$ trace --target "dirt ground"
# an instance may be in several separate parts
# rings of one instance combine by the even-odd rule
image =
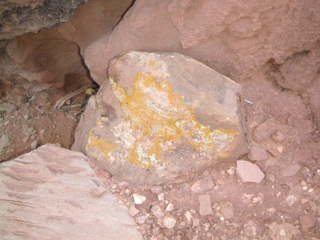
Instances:
[[[249,160],[259,166],[266,176],[261,183],[243,183],[238,175],[236,161],[222,162],[193,179],[181,184],[157,186],[134,186],[120,180],[114,179],[107,173],[96,169],[97,174],[101,177],[119,199],[129,207],[129,212],[133,216],[146,239],[155,240],[169,239],[194,240],[200,239],[221,240],[249,240],[254,239],[271,240],[320,240],[320,142],[320,136],[316,124],[314,114],[308,103],[309,96],[281,87],[277,83],[271,68],[267,68],[242,84],[248,130],[250,138],[250,153],[241,160]],[[73,142],[73,132],[86,99],[85,94],[78,96],[58,110],[54,109],[55,102],[67,93],[62,90],[55,90],[42,85],[28,82],[17,75],[1,74],[0,79],[0,133],[0,161],[7,160],[33,149],[45,143],[59,143],[64,147],[69,148]]]
[[[29,82],[18,75],[14,73],[9,75],[2,72],[0,76],[0,161],[8,160],[30,151],[35,148],[46,143],[58,143],[63,147],[70,148],[73,141],[73,133],[81,113],[86,102],[87,97],[84,92],[68,101],[59,109],[55,109],[55,103],[62,98],[68,93],[62,89],[59,90],[51,88],[44,84],[33,83]]]

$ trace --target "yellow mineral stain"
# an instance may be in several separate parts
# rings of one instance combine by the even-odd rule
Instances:
[[[149,61],[149,66],[154,67],[156,65],[156,61]]]
[[[118,145],[106,140],[95,136],[90,133],[90,134],[87,146],[86,144],[87,149],[89,147],[93,147],[98,149],[103,155],[106,159],[108,159],[110,158],[109,154],[118,149],[120,147]]]
[[[162,162],[162,151],[163,145],[167,142],[178,142],[185,138],[195,148],[199,150],[209,152],[214,150],[216,135],[222,134],[224,136],[233,138],[238,132],[234,130],[220,129],[213,130],[197,121],[194,110],[184,103],[184,97],[174,93],[173,87],[171,83],[164,80],[160,80],[149,74],[140,73],[135,77],[131,96],[127,91],[126,88],[110,79],[111,84],[115,95],[119,101],[127,119],[132,122],[132,128],[141,132],[144,137],[138,138],[130,151],[129,161],[134,164],[148,168],[154,167],[158,163]],[[105,152],[109,153],[113,148],[107,143]],[[150,139],[151,144],[144,144],[146,138]],[[102,144],[95,144],[102,148]]]

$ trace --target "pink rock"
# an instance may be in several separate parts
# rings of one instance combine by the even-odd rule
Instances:
[[[154,216],[158,218],[160,218],[164,216],[164,213],[162,209],[159,205],[155,205],[151,207],[151,211]]]
[[[95,81],[101,84],[105,81],[107,68],[110,60],[116,56],[130,50],[137,49],[144,51],[172,51],[185,54],[202,61],[237,80],[251,74],[251,71],[261,68],[269,59],[273,58],[279,63],[295,52],[307,49],[319,39],[320,35],[318,28],[320,21],[319,16],[312,19],[308,16],[316,16],[320,10],[320,6],[313,1],[289,1],[285,0],[273,1],[249,1],[244,0],[234,1],[222,1],[202,0],[200,5],[191,0],[156,0],[152,1],[144,0],[137,0],[131,9],[126,13],[121,21],[109,35],[94,43],[86,50],[85,61]],[[264,15],[267,10],[267,17],[254,17]]]
[[[281,174],[282,176],[287,177],[294,176],[301,168],[302,167],[298,164],[291,164],[287,166],[282,169]]]
[[[210,195],[206,194],[202,195],[199,195],[198,200],[199,198],[199,214],[203,216],[209,215],[213,214],[213,212],[211,204],[211,200]]]
[[[258,166],[248,161],[240,160],[238,160],[237,163],[237,173],[240,178],[242,182],[248,182],[259,183],[264,179],[265,175],[260,169]]]
[[[315,226],[316,222],[316,218],[314,216],[310,215],[302,215],[304,216],[300,216],[299,220],[300,220],[301,227],[303,231],[308,232],[310,229],[311,228]]]
[[[119,204],[117,199],[106,189],[101,181],[96,177],[94,172],[89,166],[87,157],[81,153],[72,151],[51,145],[44,145],[36,150],[9,161],[0,164],[0,199],[7,199],[1,203],[1,212],[0,225],[1,239],[22,239],[26,240],[41,239],[66,239],[70,240],[105,239],[143,239],[138,231],[134,222],[125,206]]]
[[[268,154],[266,150],[261,147],[257,145],[253,145],[250,149],[248,156],[248,158],[252,161],[258,161],[267,160],[268,158]]]

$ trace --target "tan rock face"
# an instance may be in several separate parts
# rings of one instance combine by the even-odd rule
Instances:
[[[179,54],[131,52],[114,60],[111,64],[109,69],[110,83],[105,84],[96,98],[92,99],[77,129],[75,149],[84,151],[91,157],[96,159],[115,176],[137,183],[159,184],[168,181],[180,181],[185,176],[202,170],[218,160],[235,158],[246,151],[246,142],[244,136],[240,113],[240,104],[239,100],[240,86],[229,79],[197,61]],[[87,115],[91,115],[92,120],[86,121]]]

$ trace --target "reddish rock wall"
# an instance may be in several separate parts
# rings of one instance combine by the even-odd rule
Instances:
[[[115,56],[129,50],[160,51],[177,51],[198,59],[226,75],[236,80],[245,79],[271,59],[280,64],[284,62],[291,55],[311,48],[320,36],[319,26],[320,22],[320,17],[317,13],[320,9],[320,4],[315,0],[283,0],[275,1],[231,0],[227,1],[209,0],[158,0],[154,1],[138,0],[111,34],[107,34],[87,48],[85,52],[85,60],[95,81],[102,83],[105,79],[108,62]]]

